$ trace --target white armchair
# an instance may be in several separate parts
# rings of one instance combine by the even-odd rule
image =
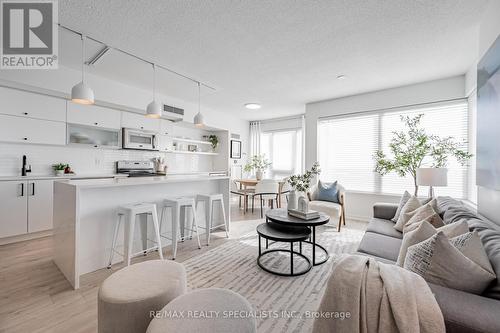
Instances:
[[[309,201],[309,209],[319,211],[324,213],[330,216],[330,220],[334,221],[338,218],[338,231],[340,232],[341,227],[342,223],[345,227],[345,188],[339,184],[337,186],[339,192],[338,193],[339,203],[332,202],[328,201],[322,201],[318,200],[318,190],[316,184],[307,194]],[[329,182],[324,184],[330,184]]]

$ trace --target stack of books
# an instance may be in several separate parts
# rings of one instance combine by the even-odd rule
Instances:
[[[288,214],[295,217],[305,220],[310,220],[314,219],[319,218],[319,212],[311,210],[304,212],[298,210],[290,209],[289,211],[288,209]]]

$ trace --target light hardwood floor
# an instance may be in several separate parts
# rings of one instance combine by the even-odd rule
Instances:
[[[68,282],[52,261],[52,237],[45,237],[39,239],[12,244],[0,246],[0,332],[69,332],[73,333],[97,331],[97,293],[100,283],[113,272],[124,266],[116,263],[110,270],[103,269],[84,275],[81,280],[81,289],[73,290]],[[230,239],[234,239],[253,231],[258,224],[262,223],[259,210],[254,213],[243,214],[237,204],[233,204],[231,211],[231,226]],[[199,250],[194,240],[184,242],[178,246],[177,261],[181,262],[211,249],[227,241],[224,232],[215,232],[211,238],[211,244]],[[158,254],[154,252],[142,257],[134,258],[133,263],[158,258]],[[367,224],[348,220],[347,228],[364,229]],[[171,254],[169,246],[163,250],[166,258],[170,258]]]

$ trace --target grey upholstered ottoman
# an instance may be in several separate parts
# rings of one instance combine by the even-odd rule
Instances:
[[[152,320],[147,330],[147,333],[190,332],[245,333],[251,333],[256,332],[256,321],[251,304],[242,296],[232,291],[226,289],[211,288],[207,289],[199,289],[180,296],[168,304],[158,313],[156,318]]]
[[[186,293],[186,273],[183,265],[172,261],[160,260],[152,260],[128,266],[114,273],[103,282],[98,292],[98,333],[128,333],[145,332],[152,318],[151,313],[162,309],[165,305],[178,296]]]

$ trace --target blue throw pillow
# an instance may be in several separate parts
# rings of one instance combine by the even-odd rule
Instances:
[[[327,201],[337,203],[339,203],[337,181],[333,183],[329,184],[323,184],[320,180],[318,183],[318,191],[317,200],[322,201]]]

